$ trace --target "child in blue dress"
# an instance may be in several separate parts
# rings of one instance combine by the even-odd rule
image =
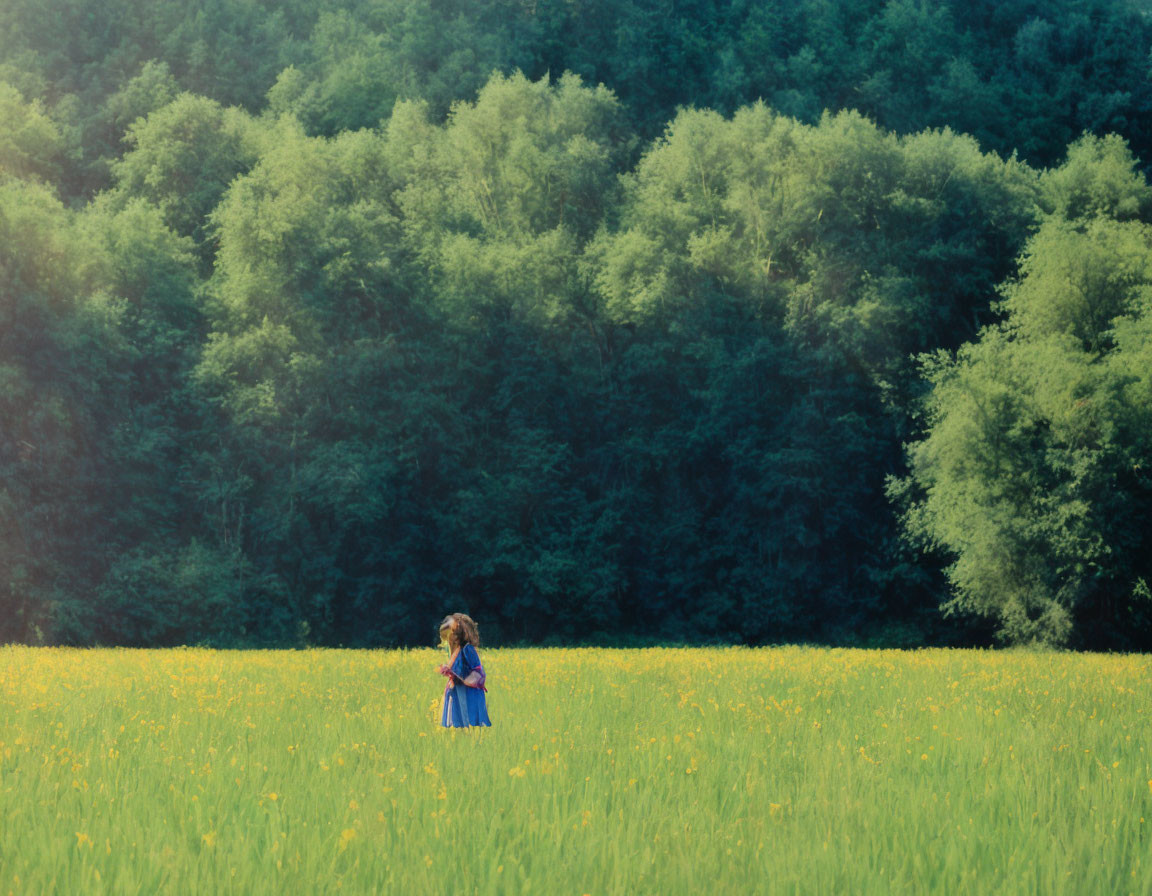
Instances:
[[[479,642],[478,628],[475,622],[466,614],[457,613],[446,616],[440,625],[441,645],[446,644],[451,652],[449,662],[440,666],[438,671],[448,679],[443,702],[442,725],[448,727],[491,726],[486,705],[485,674],[476,649]]]

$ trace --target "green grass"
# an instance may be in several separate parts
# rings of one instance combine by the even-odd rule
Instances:
[[[439,728],[440,656],[431,650],[266,652],[0,649],[0,893],[321,893],[325,892],[602,894],[741,893],[1152,893],[1152,657],[950,651],[853,651],[812,649],[484,650],[493,729],[449,732]]]

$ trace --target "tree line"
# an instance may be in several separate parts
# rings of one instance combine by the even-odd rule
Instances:
[[[1152,444],[1152,193],[1145,178],[1149,26],[1139,7],[1115,3],[938,4],[593,2],[161,3],[28,0],[0,11],[0,622],[0,642],[416,645],[445,610],[464,608],[503,643],[780,642],[899,645],[1038,642],[1101,649],[1147,649],[1152,641]]]

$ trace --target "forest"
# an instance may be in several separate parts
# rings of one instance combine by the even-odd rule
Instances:
[[[495,644],[802,643],[867,646],[1032,644],[1126,652],[1152,649],[1152,24],[1146,4],[1118,0],[215,0],[7,0],[0,8],[0,643],[163,646],[428,645],[444,612],[466,611]]]

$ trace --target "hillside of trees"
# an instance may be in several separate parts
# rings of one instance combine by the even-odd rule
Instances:
[[[1070,0],[1050,2],[560,0],[9,0],[0,10],[0,644],[425,645],[443,612],[467,610],[493,643],[805,642],[894,646],[1032,643],[1115,650],[1152,649],[1152,79],[1152,20],[1140,3]]]

